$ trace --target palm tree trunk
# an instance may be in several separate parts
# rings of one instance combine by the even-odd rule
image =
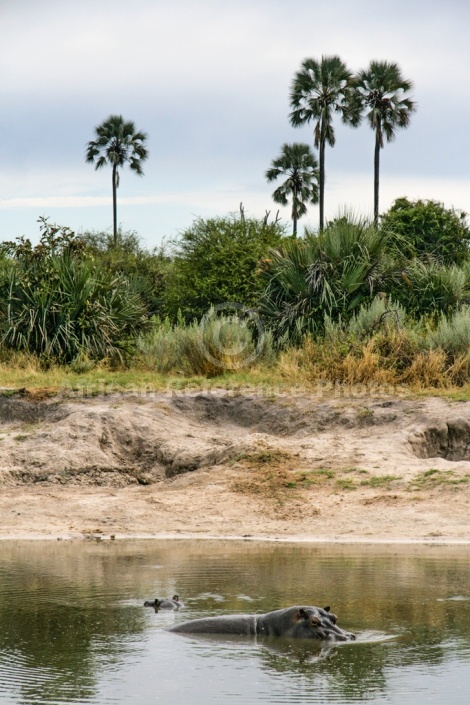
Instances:
[[[114,163],[112,170],[112,184],[113,206],[113,241],[115,248],[117,245],[117,167]]]
[[[377,227],[378,222],[379,210],[379,180],[380,158],[381,141],[380,136],[380,128],[378,127],[376,131],[375,149],[374,158],[374,223]]]
[[[297,213],[297,193],[296,182],[294,179],[293,187],[292,204],[292,208],[293,230],[293,236],[297,238],[297,222],[298,218]]]
[[[319,228],[322,232],[324,228],[324,196],[325,174],[325,139],[323,135],[323,128],[319,148],[319,216]]]

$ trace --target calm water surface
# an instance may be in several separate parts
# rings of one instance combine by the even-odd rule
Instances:
[[[0,542],[0,705],[63,703],[197,705],[229,705],[362,703],[396,705],[467,705],[470,701],[470,549],[459,547],[400,547],[268,544],[222,541],[137,541],[90,543],[36,542]],[[295,604],[331,605],[343,628],[356,632],[359,640],[322,651],[317,643],[299,640],[190,637],[165,631],[176,621],[212,614],[263,612]],[[145,599],[168,596],[177,593],[187,606],[178,613],[157,613],[142,606]]]

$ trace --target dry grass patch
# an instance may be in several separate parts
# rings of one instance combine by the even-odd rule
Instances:
[[[337,469],[320,467],[313,469],[298,466],[303,464],[298,454],[294,455],[277,449],[264,449],[241,455],[235,458],[239,472],[238,477],[231,483],[231,489],[236,492],[244,494],[252,494],[273,501],[278,507],[301,497],[306,497],[306,493],[313,493],[317,491],[326,489],[331,492],[339,492],[357,489],[363,484],[369,483],[373,486],[373,478],[360,482],[359,478],[367,474],[366,470],[354,467],[346,467]],[[391,476],[386,476],[387,482],[379,479],[378,486],[382,487],[391,481]],[[357,475],[357,478],[350,475]]]
[[[315,492],[325,490],[335,494],[368,488],[375,490],[390,490],[402,482],[402,477],[395,475],[370,475],[368,471],[362,468],[353,466],[338,468],[319,467],[314,469],[298,466],[302,464],[299,456],[275,449],[264,449],[238,456],[235,460],[239,474],[230,486],[232,490],[239,493],[260,496],[280,506],[299,498],[313,497]]]
[[[235,460],[237,467],[237,476],[230,485],[230,489],[235,492],[246,495],[252,495],[263,499],[277,518],[292,519],[292,511],[299,517],[319,515],[319,510],[311,504],[305,492],[322,486],[329,482],[334,475],[332,471],[299,468],[301,461],[298,456],[276,449],[263,449],[238,456]]]
[[[469,367],[469,353],[454,356],[441,348],[425,349],[420,348],[411,332],[406,330],[390,330],[378,333],[366,340],[350,337],[316,338],[306,337],[301,348],[296,349],[292,348],[279,355],[277,371],[285,378],[293,383],[303,379],[311,384],[319,380],[326,380],[346,385],[370,384],[379,385],[404,385],[414,390],[429,389],[445,389],[463,385],[468,381]]]

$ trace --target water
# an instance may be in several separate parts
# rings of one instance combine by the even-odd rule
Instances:
[[[181,540],[168,542],[142,541],[87,543],[43,542],[0,542],[0,705],[46,705],[63,703],[197,705],[330,704],[443,705],[468,705],[470,672],[470,568],[468,547],[348,546]],[[268,611],[293,604],[331,605],[343,628],[358,633],[358,641],[323,650],[317,642],[299,640],[197,637],[169,633],[164,629],[179,620],[213,614]],[[171,596],[177,593],[186,605],[179,613],[156,613],[142,605],[145,599]]]

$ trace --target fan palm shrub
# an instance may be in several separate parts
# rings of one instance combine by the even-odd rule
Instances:
[[[334,321],[340,317],[346,320],[364,303],[372,300],[378,292],[383,292],[386,283],[391,279],[398,278],[401,265],[396,238],[388,231],[377,227],[365,220],[353,220],[345,216],[331,223],[324,231],[317,234],[307,232],[305,240],[288,240],[280,247],[271,251],[269,259],[265,261],[261,274],[266,287],[260,302],[260,312],[269,323],[279,343],[299,341],[305,333],[322,332],[326,315]]]

